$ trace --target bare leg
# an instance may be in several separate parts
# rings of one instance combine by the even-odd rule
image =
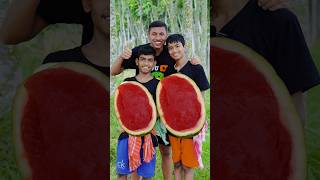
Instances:
[[[193,180],[193,177],[194,173],[193,169],[185,166],[182,166],[182,167],[184,174],[184,180]]]
[[[161,164],[162,162],[162,171],[164,179],[165,180],[171,180],[172,176],[172,170],[171,166],[172,162],[170,155],[171,155],[171,147],[169,146],[165,146],[161,144],[159,144],[159,149],[161,153],[162,160]]]
[[[137,173],[137,171],[134,171],[131,175],[131,179],[134,180],[139,180],[140,178]]]
[[[174,164],[174,180],[182,180],[182,173],[183,171],[181,162],[178,162]]]
[[[118,180],[127,180],[127,175],[118,175]]]

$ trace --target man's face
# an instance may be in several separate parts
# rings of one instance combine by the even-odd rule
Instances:
[[[167,32],[165,28],[166,27],[152,27],[150,30],[148,35],[149,41],[151,45],[154,49],[161,49],[163,46],[166,40],[167,36]]]
[[[153,67],[155,66],[156,62],[153,55],[143,55],[143,54],[139,56],[140,57],[136,59],[136,65],[138,66],[139,70],[140,73],[147,74],[151,72]]]
[[[109,24],[110,20],[109,9],[110,5],[109,0],[82,0],[86,3],[84,3],[84,7],[86,12],[91,12],[91,18],[92,18],[95,29],[96,30],[102,33],[107,36],[107,34],[108,36],[110,31],[109,28]]]
[[[168,44],[168,50],[171,57],[175,60],[180,60],[184,58],[185,54],[185,49],[181,42],[173,42]]]

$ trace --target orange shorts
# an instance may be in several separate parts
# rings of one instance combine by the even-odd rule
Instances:
[[[169,138],[172,149],[172,158],[174,163],[181,161],[182,164],[187,167],[191,168],[195,168],[199,167],[199,165],[197,159],[196,153],[193,146],[193,139],[181,138],[176,137],[169,135]]]

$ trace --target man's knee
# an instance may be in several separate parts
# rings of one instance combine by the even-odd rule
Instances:
[[[118,180],[127,180],[127,175],[124,175],[118,174]]]
[[[184,172],[192,172],[194,170],[192,168],[182,165],[182,168]]]
[[[174,163],[174,169],[179,169],[183,166],[182,165],[180,161],[176,163]]]

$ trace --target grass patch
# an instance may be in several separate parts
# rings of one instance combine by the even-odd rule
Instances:
[[[308,180],[316,180],[320,179],[320,140],[319,142],[320,136],[320,108],[319,104],[320,100],[320,85],[311,89],[307,93],[307,120],[305,128],[305,137],[307,156],[307,162]],[[320,51],[319,53],[320,45],[320,41],[316,41],[318,42],[311,48],[311,53],[319,72],[320,68]]]

